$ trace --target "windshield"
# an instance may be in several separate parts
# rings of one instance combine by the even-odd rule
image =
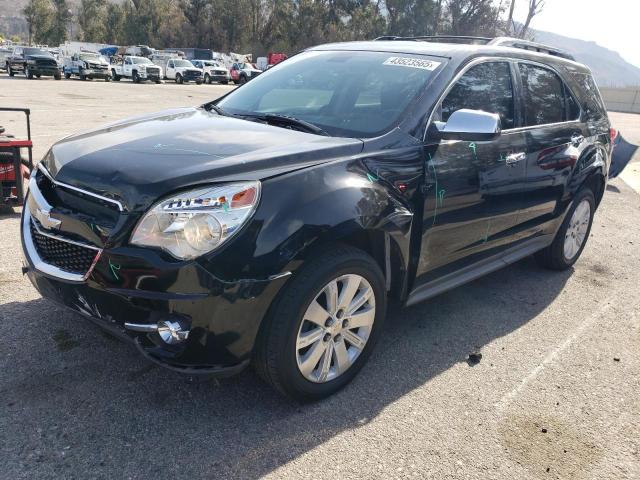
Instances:
[[[80,59],[86,61],[94,60],[95,61],[100,59],[100,56],[97,54],[89,54],[85,53],[80,55]]]
[[[53,56],[48,52],[44,51],[38,48],[25,48],[24,50],[24,54],[27,55],[40,55]]]
[[[376,52],[350,52],[323,51],[302,53],[274,67],[221,100],[217,105],[230,113],[238,115],[255,115],[271,113],[292,116],[313,124],[334,135],[352,137],[370,137],[380,135],[394,124],[409,104],[425,87],[444,60],[417,55]]]
[[[133,64],[152,64],[151,60],[144,58],[137,57],[131,59]]]
[[[174,63],[175,67],[193,67],[193,65],[190,61],[186,60],[175,60]]]

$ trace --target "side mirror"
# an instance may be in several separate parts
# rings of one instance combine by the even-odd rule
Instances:
[[[481,141],[490,141],[500,136],[501,132],[501,121],[499,115],[478,110],[462,109],[454,112],[443,126],[437,129],[436,135],[439,139],[444,140]]]

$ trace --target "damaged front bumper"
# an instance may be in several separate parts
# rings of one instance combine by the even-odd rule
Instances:
[[[193,374],[198,373],[227,376],[238,372],[249,363],[254,343],[262,320],[272,302],[288,278],[288,272],[263,279],[246,279],[227,281],[217,278],[197,261],[179,262],[168,260],[159,252],[145,248],[122,247],[100,251],[86,275],[81,279],[60,278],[55,271],[43,271],[43,262],[34,246],[31,230],[26,223],[32,221],[27,207],[23,216],[22,242],[25,259],[25,272],[35,287],[42,295],[81,314],[119,337],[133,341],[141,353],[153,362],[184,373]]]

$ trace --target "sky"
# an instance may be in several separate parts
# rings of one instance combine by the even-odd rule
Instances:
[[[532,20],[531,28],[546,31],[584,40],[592,40],[604,47],[619,52],[624,59],[640,68],[640,0],[546,0],[546,4],[542,12]],[[516,0],[515,21],[525,22],[529,0]]]

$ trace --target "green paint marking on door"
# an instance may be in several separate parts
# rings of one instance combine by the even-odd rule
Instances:
[[[115,279],[115,280],[119,280],[119,275],[115,272],[121,270],[121,266],[113,263],[110,258],[109,260],[109,266],[112,273]]]

